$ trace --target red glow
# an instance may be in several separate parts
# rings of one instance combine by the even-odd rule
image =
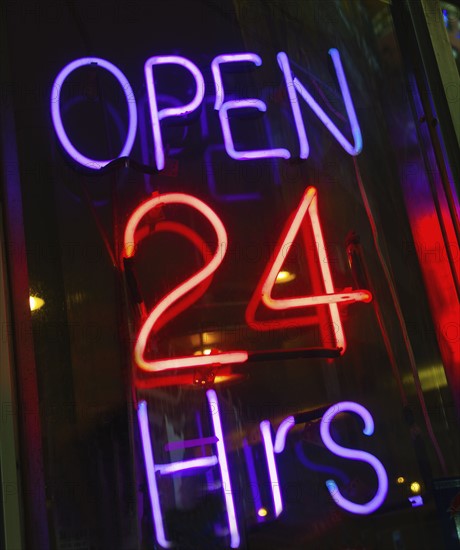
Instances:
[[[329,267],[317,206],[317,190],[313,187],[308,187],[305,192],[297,208],[289,218],[281,234],[275,249],[274,260],[268,263],[257,287],[248,305],[246,312],[246,320],[249,326],[257,330],[263,330],[287,328],[318,324],[318,316],[308,316],[268,321],[255,321],[255,315],[257,308],[261,301],[270,309],[281,310],[322,305],[328,306],[334,331],[335,346],[345,351],[346,343],[337,303],[346,303],[360,301],[368,302],[373,298],[368,290],[359,290],[342,293],[335,293],[331,273]],[[298,296],[290,298],[274,299],[271,295],[278,274],[281,270],[286,258],[283,252],[288,248],[298,234],[307,215],[311,225],[318,256],[324,293],[311,296]],[[305,247],[306,255],[310,254],[309,247]]]
[[[163,373],[159,376],[140,377],[140,376],[135,377],[135,385],[138,390],[144,390],[162,387],[181,385],[195,385],[201,389],[203,385],[197,384],[195,372],[191,369],[179,371],[177,374]],[[232,373],[232,369],[231,365],[223,365],[216,370],[216,375],[213,381],[213,384],[218,384],[235,381],[244,378],[244,375],[237,373]]]
[[[144,355],[146,347],[150,334],[158,332],[158,328],[191,303],[189,294],[186,302],[179,300],[201,284],[207,282],[222,262],[228,243],[226,231],[220,219],[210,207],[195,197],[181,193],[171,193],[163,195],[155,194],[152,198],[140,205],[133,213],[127,223],[124,236],[124,255],[128,258],[134,256],[136,249],[135,233],[139,224],[146,214],[157,208],[167,205],[176,204],[186,205],[200,212],[210,223],[215,230],[217,243],[216,250],[210,261],[206,264],[191,277],[175,288],[159,301],[148,315],[139,332],[134,350],[134,358],[136,363],[141,369],[151,372],[158,372],[166,370],[239,363],[247,361],[248,355],[246,351],[238,351],[224,352],[207,356],[192,356],[147,360]],[[192,232],[186,232],[188,238],[197,242]],[[203,292],[202,288],[195,295],[195,300]],[[177,304],[175,310],[171,311],[173,304]],[[165,315],[169,316],[163,320]]]
[[[427,295],[434,323],[433,330],[437,338],[444,368],[454,395],[459,395],[460,389],[460,356],[459,327],[460,309],[458,300],[454,299],[456,295],[453,268],[460,272],[459,250],[452,225],[447,224],[446,228],[448,240],[446,243],[442,234],[438,217],[434,209],[430,212],[427,207],[423,209],[417,202],[406,202],[411,222],[411,228],[415,242],[413,252],[417,255],[424,280]],[[447,250],[450,246],[453,255],[454,265],[450,266],[447,257]]]

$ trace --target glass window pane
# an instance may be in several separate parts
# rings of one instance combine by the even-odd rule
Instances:
[[[178,548],[453,548],[458,546],[459,436],[458,257],[456,233],[420,104],[420,93],[404,64],[389,3],[378,1],[173,1],[165,2],[39,6],[29,11],[20,5],[8,5],[10,52],[31,295],[36,299],[32,320],[41,409],[49,530],[53,548],[153,548],[174,542]]]

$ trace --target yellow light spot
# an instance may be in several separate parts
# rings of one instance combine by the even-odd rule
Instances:
[[[194,353],[195,356],[209,355],[212,353],[212,349],[210,348],[203,348],[205,349],[196,350]]]
[[[295,274],[288,271],[280,271],[277,276],[276,279],[276,283],[286,283],[291,281],[295,279],[296,275]]]
[[[34,296],[30,296],[29,299],[30,309],[31,311],[35,311],[41,308],[44,304],[44,300],[38,297]]]
[[[398,484],[403,484],[405,482],[405,478],[401,476],[399,477],[398,477],[396,481],[397,481]]]
[[[412,484],[411,482],[410,488],[413,493],[419,493],[421,491],[421,487],[419,483],[417,482],[413,482]]]
[[[217,374],[214,379],[214,384],[218,384],[236,380],[241,379],[244,377],[242,374],[237,374],[232,373],[228,374]]]
[[[260,508],[257,513],[258,513],[258,516],[263,517],[267,516],[268,513],[266,509],[264,508]]]

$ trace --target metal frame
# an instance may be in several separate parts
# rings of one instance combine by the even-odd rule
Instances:
[[[405,0],[402,4],[394,5],[393,11],[398,39],[411,50],[413,67],[419,85],[422,90],[427,88],[427,94],[421,94],[428,125],[452,218],[455,225],[455,205],[454,194],[460,195],[460,118],[459,114],[460,104],[460,77],[452,53],[446,30],[444,26],[441,7],[439,0]],[[449,97],[451,89],[455,92],[453,97]]]

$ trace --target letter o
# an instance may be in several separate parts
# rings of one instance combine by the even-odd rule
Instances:
[[[62,87],[67,77],[75,70],[81,67],[92,65],[96,65],[105,69],[111,73],[118,81],[123,89],[127,101],[129,116],[129,121],[127,137],[119,157],[128,156],[132,150],[137,130],[137,107],[132,88],[124,74],[115,65],[104,59],[93,57],[85,57],[76,60],[70,63],[63,68],[56,78],[53,84],[51,100],[51,115],[55,131],[61,144],[68,154],[78,163],[92,169],[99,169],[107,165],[112,160],[97,160],[91,159],[85,156],[76,149],[71,142],[64,128],[60,111],[60,96]]]

